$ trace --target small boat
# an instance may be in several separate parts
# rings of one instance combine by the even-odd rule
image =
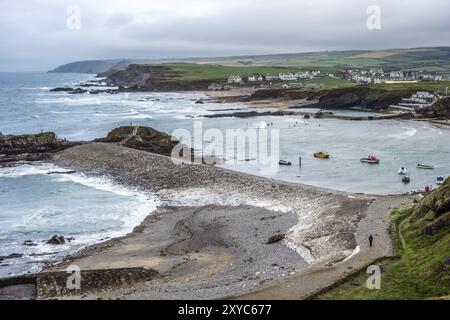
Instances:
[[[404,177],[403,175],[402,182],[406,184],[410,183],[410,177],[407,175],[405,175]]]
[[[290,166],[292,165],[291,162],[284,160],[280,160],[279,163],[279,165],[283,165]]]
[[[408,169],[405,167],[401,167],[398,172],[400,175],[406,175],[408,173]]]
[[[437,185],[441,185],[443,184],[445,179],[443,178],[445,177],[437,177],[436,182]]]
[[[318,153],[314,153],[314,157],[317,158],[328,159],[330,157],[329,153],[325,152],[316,152]]]
[[[434,168],[435,167],[431,165],[419,164],[417,166],[418,169],[424,169],[433,170]]]
[[[364,163],[374,164],[378,164],[380,163],[380,159],[378,157],[374,156],[368,156],[367,158],[363,158],[359,160]]]

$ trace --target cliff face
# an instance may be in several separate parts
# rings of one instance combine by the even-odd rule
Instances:
[[[142,92],[147,91],[182,91],[207,90],[211,80],[196,80],[184,81],[179,79],[180,74],[168,67],[163,65],[152,65],[132,64],[123,70],[113,70],[97,75],[100,77],[106,77],[105,81],[108,85],[120,87],[120,91],[138,91]]]
[[[436,103],[433,107],[429,108],[423,109],[419,111],[423,116],[428,117],[447,118],[445,119],[450,118],[450,97],[446,97],[437,102]]]
[[[46,133],[23,135],[5,135],[7,136],[0,135],[0,162],[10,162],[23,160],[28,161],[35,161],[42,160],[50,156],[51,154],[77,144],[59,140],[55,133],[48,132]]]
[[[57,136],[52,132],[48,132],[44,133],[14,136],[13,135],[5,136],[0,136],[0,162],[8,162],[24,160],[31,161],[43,160],[53,153],[64,149],[70,146],[71,144],[67,142],[59,140]]]
[[[147,82],[159,80],[159,81],[170,78],[177,75],[168,68],[163,66],[143,65],[132,64],[123,70],[112,70],[103,74],[99,74],[100,77],[105,76],[107,77],[105,81],[110,85],[126,87],[126,88],[137,87],[144,88],[148,86]]]
[[[371,89],[364,87],[356,87],[354,88],[345,88],[335,89],[326,93],[319,98],[318,107],[325,109],[330,108],[338,108],[361,107],[377,110],[386,108],[394,104],[401,102],[401,99],[410,95],[410,90],[393,90]]]
[[[429,235],[436,235],[449,230],[450,226],[450,178],[448,178],[440,188],[422,200],[420,204],[415,207],[412,216],[412,221],[419,229],[422,233]]]
[[[121,64],[121,60],[95,60],[91,61],[82,61],[65,64],[58,67],[54,69],[49,71],[49,73],[79,73],[96,74],[104,72],[112,68],[114,68]]]
[[[301,89],[286,89],[258,90],[252,95],[250,99],[267,99],[272,98],[295,99],[320,100],[315,107],[326,109],[334,109],[356,107],[361,107],[375,110],[384,109],[393,104],[399,103],[403,97],[407,97],[411,94],[411,90],[387,90],[362,87],[353,87],[351,88],[341,88],[326,90],[321,90],[317,91]]]

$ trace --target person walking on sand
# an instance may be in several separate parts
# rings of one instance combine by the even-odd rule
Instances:
[[[374,238],[372,234],[371,234],[368,239],[369,240],[369,244],[371,248],[373,246],[373,242]]]

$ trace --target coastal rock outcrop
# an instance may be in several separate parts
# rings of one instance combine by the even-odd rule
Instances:
[[[45,133],[20,135],[0,135],[0,163],[19,161],[39,161],[47,158],[54,153],[75,145],[80,144],[75,142],[69,142],[58,138],[55,133],[51,132],[43,132]]]
[[[376,89],[365,87],[355,87],[351,88],[342,88],[334,89],[324,93],[320,98],[317,106],[324,109],[331,108],[339,108],[362,107],[375,110],[385,109],[391,105],[394,105],[400,102],[402,98],[407,97],[412,93],[410,90],[390,90]]]
[[[286,236],[285,234],[278,234],[273,236],[272,236],[267,240],[267,244],[271,244],[279,242],[283,240]]]
[[[140,150],[170,156],[174,147],[179,143],[179,141],[167,134],[149,127],[137,126],[123,126],[112,130],[114,131],[109,132],[106,138],[98,140],[99,141],[111,143],[118,143],[127,147]]]
[[[425,234],[430,235],[435,235],[439,233],[443,230],[450,227],[450,178],[448,178],[441,187],[425,198],[415,207],[412,216],[412,222],[418,224],[418,228]]]
[[[68,87],[57,87],[52,89],[51,88],[50,92],[70,92],[74,91],[74,88]]]
[[[97,75],[100,77],[106,77],[105,82],[110,86],[118,86],[120,91],[138,92],[153,91],[182,91],[207,90],[211,82],[211,79],[205,79],[184,81],[180,76],[179,72],[173,68],[163,65],[131,64],[123,70],[111,70],[105,73]]]
[[[57,245],[65,244],[66,242],[66,240],[64,236],[61,236],[55,235],[47,241],[46,240],[46,244],[50,244]]]
[[[419,109],[418,112],[419,113],[425,117],[434,118],[443,118],[447,119],[450,118],[450,97],[446,97],[438,101],[431,107],[427,108]]]

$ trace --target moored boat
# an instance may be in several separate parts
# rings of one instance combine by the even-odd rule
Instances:
[[[279,165],[283,165],[290,166],[291,164],[291,162],[284,160],[280,160],[279,163]]]
[[[380,163],[380,159],[378,157],[374,156],[369,156],[366,158],[361,158],[360,161],[364,163],[374,164],[378,164]]]
[[[317,158],[328,159],[330,157],[329,153],[325,152],[316,152],[318,153],[314,153],[314,157]]]
[[[424,169],[433,170],[434,168],[435,167],[431,165],[419,164],[417,166],[418,169]]]
[[[409,183],[410,183],[410,177],[407,175],[405,175],[404,177],[403,175],[402,182],[406,184]]]
[[[400,175],[406,175],[408,173],[408,169],[405,167],[401,167],[398,172]]]

